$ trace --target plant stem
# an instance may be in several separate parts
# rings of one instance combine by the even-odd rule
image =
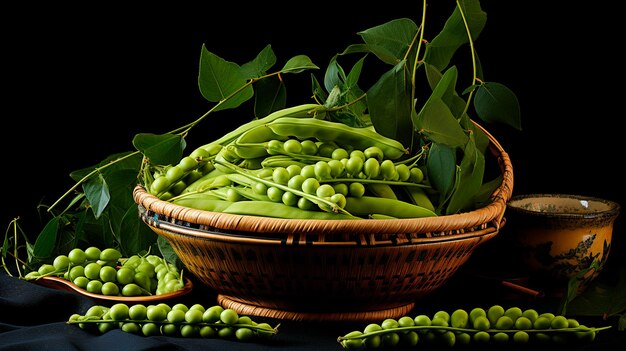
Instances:
[[[456,0],[456,3],[463,21],[466,31],[468,35],[468,40],[470,48],[471,53],[472,65],[472,80],[471,85],[474,85],[477,81],[479,82],[477,75],[477,71],[476,56],[475,49],[472,37],[471,31],[470,31],[468,22],[462,7],[458,0]],[[474,89],[472,89],[469,94],[463,114],[467,113],[471,101],[474,93]]]

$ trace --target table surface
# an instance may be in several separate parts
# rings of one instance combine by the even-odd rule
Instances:
[[[304,322],[253,317],[256,322],[267,322],[273,326],[280,324],[278,334],[269,340],[261,342],[242,342],[230,340],[156,336],[148,337],[127,333],[118,329],[102,334],[95,334],[65,323],[73,313],[84,314],[89,307],[97,303],[89,298],[73,292],[55,290],[0,273],[0,350],[88,350],[92,351],[133,350],[225,350],[342,350],[341,345],[336,341],[337,337],[354,330],[361,330],[368,324],[359,322]],[[532,296],[504,286],[494,280],[477,280],[469,264],[467,268],[463,266],[447,284],[417,302],[414,308],[408,315],[413,317],[419,314],[433,315],[438,310],[451,311],[459,307],[468,310],[474,307],[487,308],[495,303],[506,307],[534,308],[541,312],[554,305],[554,300]],[[626,331],[617,331],[617,319],[604,320],[600,317],[575,318],[587,325],[597,327],[612,325],[610,329],[599,332],[593,342],[568,345],[568,350],[622,350],[626,342]],[[195,303],[208,307],[216,304],[217,295],[199,282],[195,282],[193,292],[167,302],[171,305],[180,302],[190,306]],[[535,344],[506,348],[510,350],[536,349]],[[422,343],[417,350],[431,349]],[[499,349],[495,344],[484,349]],[[454,349],[465,349],[459,346]]]

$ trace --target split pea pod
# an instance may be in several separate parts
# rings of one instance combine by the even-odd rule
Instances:
[[[382,198],[370,196],[363,196],[358,198],[354,197],[346,197],[346,204],[344,208],[346,211],[356,216],[367,217],[371,214],[376,214],[394,217],[397,218],[415,218],[436,216],[436,213],[426,208],[403,201],[386,198]]]
[[[221,212],[234,202],[222,200],[215,196],[209,195],[202,193],[197,193],[195,194],[189,194],[172,201],[174,204],[187,207],[206,211],[217,212]]]
[[[408,150],[398,141],[384,136],[369,128],[363,128],[351,127],[342,123],[316,119],[300,119],[288,117],[284,117],[274,120],[266,125],[277,135],[289,137],[295,137],[301,140],[315,138],[320,141],[332,141],[339,142],[346,145],[350,145],[356,149],[364,150],[375,145],[383,151],[385,158],[394,160],[408,154]]]
[[[255,127],[263,125],[281,117],[302,118],[308,118],[313,117],[313,114],[324,106],[317,104],[303,104],[286,108],[274,112],[262,118],[253,120],[244,124],[224,135],[220,138],[200,147],[205,147],[212,144],[216,144],[225,145],[233,141],[245,132]]]
[[[360,219],[360,218],[341,213],[334,213],[322,211],[303,210],[297,207],[286,205],[282,203],[269,201],[242,201],[238,202],[234,202],[221,212],[233,214],[257,216],[292,219],[318,219],[322,220],[343,219]]]

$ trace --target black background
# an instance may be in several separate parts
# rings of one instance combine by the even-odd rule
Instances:
[[[225,3],[220,10],[207,6],[148,7],[137,10],[119,7],[100,8],[18,7],[3,14],[16,23],[3,31],[2,108],[4,138],[0,138],[4,155],[2,224],[20,216],[20,223],[32,237],[42,228],[35,209],[39,203],[51,204],[75,183],[68,177],[71,171],[96,164],[110,154],[134,149],[130,141],[139,132],[163,133],[194,120],[210,108],[197,89],[198,64],[202,43],[214,54],[243,65],[270,43],[278,58],[277,68],[293,56],[303,53],[324,69],[330,58],[349,44],[360,42],[357,32],[399,17],[409,17],[419,24],[421,4],[404,5],[388,3],[373,4],[336,2],[309,4],[301,8]],[[600,197],[626,204],[622,173],[622,62],[615,10],[564,2],[547,6],[542,2],[487,0],[481,4],[488,16],[487,24],[476,44],[486,80],[503,83],[517,93],[521,106],[523,131],[517,131],[505,126],[487,125],[488,130],[498,139],[510,155],[514,166],[514,194],[535,193],[569,193]],[[252,117],[250,107],[216,114],[191,131],[188,140],[189,149],[209,141]],[[285,75],[290,106],[311,100],[309,72],[297,75]],[[434,37],[453,8],[453,2],[430,3],[426,39]],[[623,233],[621,215],[617,222],[616,249],[620,249]],[[312,72],[323,80],[323,70]]]
[[[71,171],[96,164],[110,154],[132,150],[132,137],[140,132],[163,133],[194,120],[210,108],[197,89],[198,63],[202,44],[220,57],[241,64],[250,60],[269,43],[278,57],[277,68],[294,55],[305,54],[321,67],[349,44],[359,42],[357,32],[399,17],[408,17],[419,23],[421,3],[381,2],[368,5],[364,2],[293,3],[285,7],[264,3],[248,4],[228,2],[213,6],[156,6],[133,9],[126,7],[61,7],[57,5],[30,6],[20,5],[2,11],[2,113],[3,192],[1,225],[17,217],[31,237],[43,228],[36,213],[38,203],[51,204],[75,183],[68,177]],[[537,193],[568,193],[599,197],[626,204],[622,169],[623,155],[623,82],[621,44],[617,9],[594,6],[588,3],[484,0],[481,5],[488,15],[487,25],[476,44],[487,80],[505,84],[517,94],[521,106],[523,131],[495,125],[486,126],[510,154],[514,168],[514,194]],[[220,112],[193,129],[187,140],[190,149],[221,136],[224,132],[252,117],[249,109]],[[290,106],[308,100],[310,83],[309,73],[285,76]],[[431,1],[427,35],[431,40],[453,8],[453,1]],[[622,259],[625,252],[623,214],[617,220],[609,267]],[[323,71],[313,73],[322,79]]]

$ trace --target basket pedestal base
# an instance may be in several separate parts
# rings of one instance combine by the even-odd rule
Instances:
[[[223,307],[232,309],[241,315],[273,318],[286,320],[320,322],[324,321],[339,322],[358,322],[381,321],[387,318],[392,318],[396,319],[406,315],[413,309],[416,303],[408,303],[408,304],[386,309],[369,311],[348,311],[344,312],[340,311],[332,312],[309,312],[281,310],[250,304],[230,296],[219,294],[216,301]]]

